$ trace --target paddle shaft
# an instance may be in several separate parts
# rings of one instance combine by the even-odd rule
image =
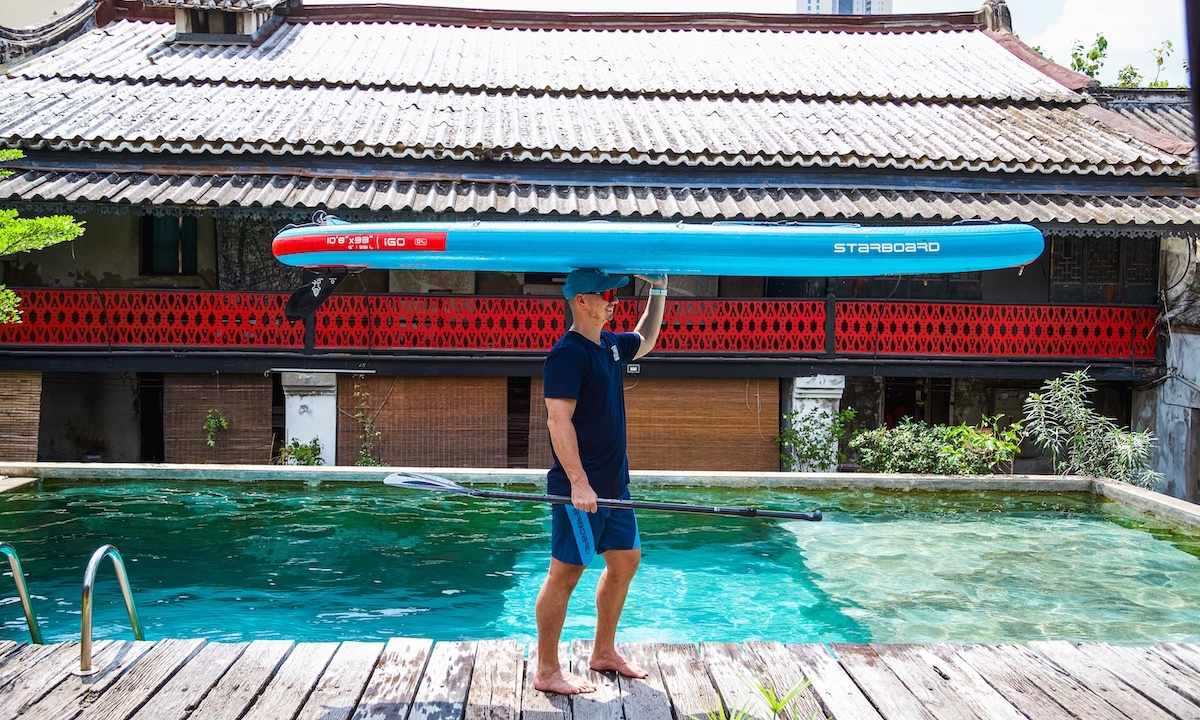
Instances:
[[[811,514],[796,512],[769,510],[761,510],[751,507],[719,507],[645,501],[598,498],[597,505],[603,507],[637,509],[729,515],[744,517],[760,517],[816,521],[822,518],[820,511],[815,511]],[[555,504],[572,504],[571,498],[566,496],[464,489],[466,494],[476,497],[534,502],[547,502]]]

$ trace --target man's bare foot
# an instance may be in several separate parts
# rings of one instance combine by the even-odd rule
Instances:
[[[594,692],[596,688],[583,678],[570,673],[564,673],[560,668],[552,673],[544,675],[539,671],[535,676],[533,685],[536,690],[566,695],[582,694]]]
[[[632,678],[644,678],[648,676],[648,672],[639,666],[628,661],[618,654],[614,653],[612,655],[601,657],[594,655],[590,658],[589,665],[592,670],[599,672],[615,672],[625,677]]]

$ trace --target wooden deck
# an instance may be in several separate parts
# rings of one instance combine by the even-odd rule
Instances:
[[[443,642],[402,638],[386,642],[300,643],[265,641],[231,644],[172,639],[155,642],[106,641],[95,644],[94,665],[105,669],[98,675],[83,679],[67,673],[80,663],[77,643],[40,646],[0,643],[0,718],[65,720],[93,718],[151,720],[319,719],[480,720],[665,720],[704,719],[721,708],[748,708],[756,718],[768,718],[752,685],[764,684],[784,691],[803,676],[813,683],[781,716],[789,720],[825,717],[841,720],[959,718],[1145,720],[1200,717],[1200,647],[1178,643],[1136,648],[1052,642],[1015,646],[832,645],[786,645],[769,642],[625,645],[622,649],[652,671],[644,682],[605,678],[586,670],[587,642],[561,648],[574,671],[585,673],[600,687],[596,693],[571,699],[532,690],[525,647],[513,641]]]

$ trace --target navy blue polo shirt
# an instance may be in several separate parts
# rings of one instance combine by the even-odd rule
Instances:
[[[623,389],[623,367],[632,361],[642,341],[637,333],[615,333],[603,329],[599,345],[578,333],[569,330],[553,347],[546,359],[543,372],[544,397],[576,400],[576,406],[572,420],[577,436],[581,461],[593,489],[600,498],[620,498],[630,483],[626,447],[626,424]],[[558,495],[571,495],[570,483],[556,455],[548,476],[548,493]]]

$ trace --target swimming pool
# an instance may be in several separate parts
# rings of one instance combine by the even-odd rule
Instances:
[[[630,595],[619,640],[664,642],[766,640],[792,642],[1014,642],[1045,639],[1123,643],[1200,640],[1200,540],[1085,494],[937,493],[872,491],[808,492],[774,489],[750,491],[757,506],[825,511],[822,523],[642,512],[643,564]],[[362,640],[403,636],[448,639],[534,638],[533,604],[547,563],[548,507],[394,490],[375,483],[216,483],[189,481],[50,481],[6,494],[0,506],[0,539],[11,542],[20,554],[46,641],[78,640],[81,575],[92,550],[109,541],[125,558],[147,638]],[[129,638],[130,632],[112,569],[106,562],[96,585],[95,638]],[[748,504],[746,489],[638,489],[639,499],[727,505]],[[564,639],[591,637],[596,570],[586,573],[572,602]],[[1,639],[29,639],[10,578],[0,590]]]

